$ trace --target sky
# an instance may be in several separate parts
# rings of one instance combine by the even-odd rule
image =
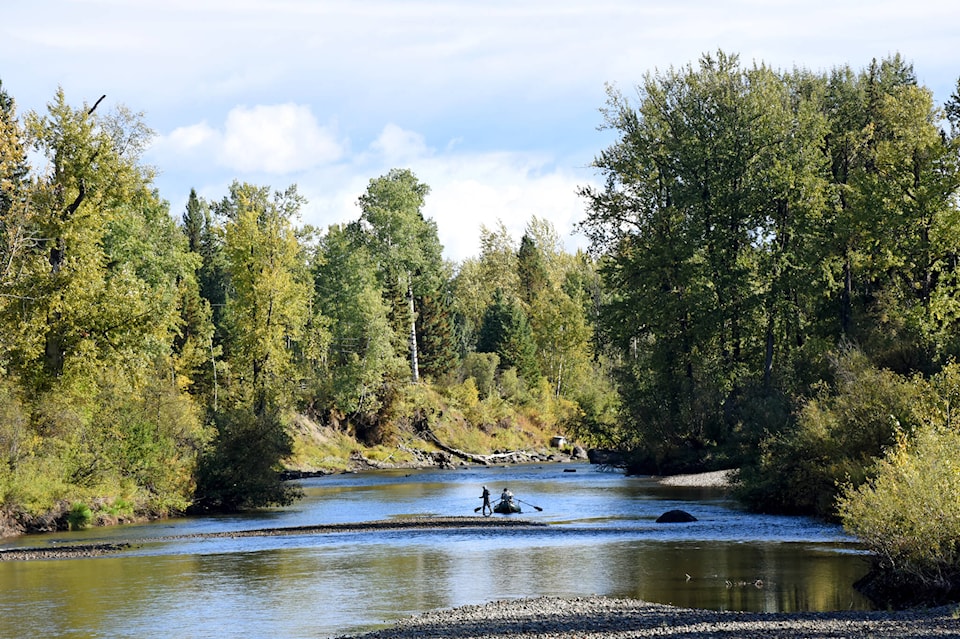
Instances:
[[[586,212],[577,189],[601,181],[590,165],[595,156],[614,141],[613,133],[600,129],[607,84],[630,96],[646,74],[696,63],[703,54],[720,50],[785,71],[798,67],[820,72],[847,64],[858,70],[897,52],[913,65],[918,79],[941,105],[955,91],[960,73],[960,2],[925,0],[768,0],[421,0],[32,0],[5,3],[0,12],[0,81],[20,112],[43,111],[61,87],[76,108],[107,95],[98,109],[124,107],[140,113],[157,135],[143,159],[158,170],[156,185],[175,217],[181,216],[191,188],[210,201],[222,200],[234,180],[284,190],[293,183],[307,200],[299,223],[322,227],[359,218],[358,200],[371,180],[395,168],[409,168],[431,189],[423,213],[434,220],[447,258],[456,262],[479,254],[480,231],[503,224],[517,242],[533,216],[551,222],[568,251],[587,247],[575,228]]]

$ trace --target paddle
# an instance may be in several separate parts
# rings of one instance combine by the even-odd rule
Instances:
[[[532,507],[538,512],[542,512],[543,510],[542,508],[529,503],[522,500],[517,499],[515,500],[519,502]]]

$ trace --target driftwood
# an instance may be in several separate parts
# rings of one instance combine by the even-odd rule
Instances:
[[[521,462],[534,461],[542,459],[540,456],[522,451],[513,451],[483,455],[474,454],[450,447],[441,442],[431,430],[427,429],[420,432],[420,437],[434,445],[441,450],[459,459],[472,463],[482,465],[489,465],[493,463],[504,462],[520,463]]]

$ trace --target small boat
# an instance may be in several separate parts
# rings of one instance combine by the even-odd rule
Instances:
[[[521,513],[522,511],[520,505],[514,499],[512,493],[505,491],[493,509],[494,512],[501,514],[506,514]]]
[[[494,507],[494,512],[502,514],[506,514],[521,513],[522,511],[518,503],[512,500],[500,500]]]

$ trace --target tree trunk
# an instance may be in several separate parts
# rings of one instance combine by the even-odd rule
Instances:
[[[853,287],[853,279],[851,259],[848,252],[844,264],[844,287],[841,295],[840,322],[842,335],[849,336],[852,325],[852,309]]]
[[[407,282],[407,290],[409,317],[410,326],[409,331],[410,356],[412,381],[415,383],[419,382],[419,375],[418,352],[416,332],[416,318],[412,285],[412,279],[408,273]]]

